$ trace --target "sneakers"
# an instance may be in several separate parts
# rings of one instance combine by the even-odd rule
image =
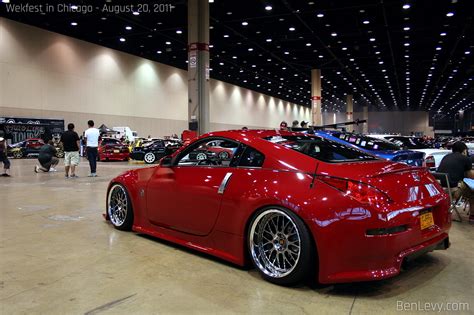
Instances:
[[[97,174],[96,173],[92,173],[87,176],[89,177],[97,177]]]
[[[70,175],[69,178],[74,178],[72,179],[77,178],[78,178],[78,176],[74,174],[72,175]]]
[[[34,167],[34,172],[37,173],[38,173],[38,168],[39,168],[36,164]]]
[[[49,170],[49,172],[56,172],[58,171],[54,168],[52,166]]]
[[[12,177],[9,175],[10,174],[4,173],[0,176],[5,177]]]

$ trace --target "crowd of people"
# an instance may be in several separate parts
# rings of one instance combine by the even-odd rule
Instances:
[[[65,178],[77,178],[76,169],[80,162],[80,140],[79,136],[75,130],[75,124],[69,123],[65,132],[61,136],[61,141],[64,151],[64,156]],[[97,177],[97,157],[100,133],[99,129],[95,128],[93,119],[87,122],[88,128],[84,134],[84,142],[86,145],[86,152],[90,168],[89,177]],[[40,148],[38,158],[39,165],[34,166],[35,173],[45,172],[55,172],[60,160],[56,156],[57,152],[52,140],[50,140]],[[3,177],[10,177],[9,171],[11,163],[8,157],[6,139],[0,136],[0,162],[3,163]]]

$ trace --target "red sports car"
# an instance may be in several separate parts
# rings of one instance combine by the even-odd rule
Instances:
[[[102,138],[99,143],[98,152],[98,160],[101,161],[117,160],[122,161],[127,161],[129,157],[130,152],[128,146],[117,139],[111,138]]]
[[[210,133],[196,139],[170,156],[164,157],[158,166],[128,171],[112,180],[108,188],[106,217],[118,229],[135,231],[171,241],[221,258],[240,265],[252,262],[265,279],[278,284],[289,285],[314,277],[321,283],[333,283],[381,279],[398,275],[403,262],[435,249],[445,249],[449,247],[448,233],[451,223],[448,197],[435,179],[423,168],[382,160],[353,148],[320,137],[283,131],[247,131],[237,130]],[[222,159],[217,155],[201,161],[190,157],[210,141],[223,141],[226,148],[234,148],[232,159]]]

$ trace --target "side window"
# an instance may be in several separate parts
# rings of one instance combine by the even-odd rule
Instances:
[[[215,145],[210,147],[210,140],[204,140],[192,145],[188,148],[180,155],[174,165],[183,166],[207,166],[228,167],[238,147],[238,143],[228,140],[221,140],[211,141]],[[218,141],[219,145],[216,145]]]
[[[240,159],[238,166],[249,167],[262,167],[265,159],[264,155],[260,152],[252,148],[247,146]]]

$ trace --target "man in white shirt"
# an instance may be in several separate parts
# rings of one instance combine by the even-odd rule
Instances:
[[[89,119],[88,124],[89,128],[85,132],[84,136],[86,139],[86,150],[91,172],[89,177],[97,177],[96,170],[98,151],[98,144],[100,133],[99,129],[94,128],[94,121]]]

